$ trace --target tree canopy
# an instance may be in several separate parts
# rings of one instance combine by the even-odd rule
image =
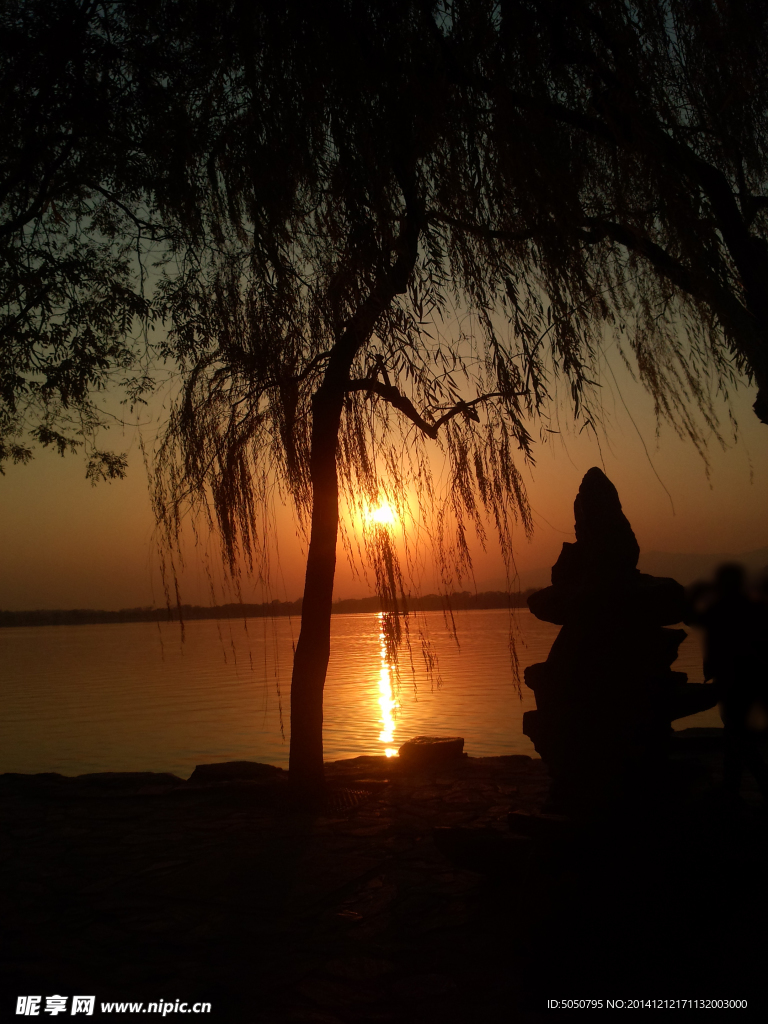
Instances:
[[[413,4],[408,31],[421,63],[420,82],[450,98],[456,128],[464,118],[463,144],[474,147],[475,180],[464,182],[461,209],[430,208],[459,249],[473,231],[477,240],[516,245],[545,239],[572,249],[569,282],[576,294],[589,282],[623,319],[641,377],[656,397],[658,411],[696,438],[696,425],[679,399],[687,396],[707,407],[705,381],[744,372],[762,388],[755,408],[762,419],[766,371],[765,228],[766,53],[764,4],[661,0],[627,3],[506,0],[502,3]],[[289,123],[302,132],[317,114],[321,91],[338,96],[360,74],[359,55],[376,53],[370,76],[390,76],[393,89],[408,60],[405,51],[391,60],[383,41],[402,29],[407,5],[383,5],[373,23],[365,4],[332,4],[321,18],[295,2],[270,18],[262,8],[153,0],[113,3],[90,0],[20,1],[3,5],[1,61],[3,149],[0,159],[0,457],[27,460],[34,441],[66,450],[91,437],[100,420],[90,397],[117,378],[136,399],[150,383],[138,357],[147,349],[139,329],[156,315],[141,258],[148,241],[164,239],[156,218],[161,208],[204,230],[197,194],[209,187],[204,175],[189,189],[191,163],[199,169],[228,149],[228,191],[254,156],[232,150],[223,125],[244,116],[245,91],[265,84],[257,54],[271,51],[272,75],[294,81],[268,93],[274,111],[286,100],[307,107]],[[323,77],[319,61],[329,34],[349,64],[341,77]],[[121,462],[95,450],[92,472],[120,473]],[[312,147],[293,138],[294,157],[311,156]],[[287,203],[279,189],[264,194],[264,204]],[[399,84],[403,96],[414,77],[406,73]],[[383,40],[365,40],[372,24]]]
[[[638,0],[634,2],[553,2],[544,4],[500,3],[498,60],[468,80],[508,113],[509,127],[536,117],[541,135],[554,131],[571,144],[570,175],[558,178],[559,205],[552,211],[530,211],[529,231],[571,235],[583,248],[597,289],[606,289],[615,310],[631,325],[630,342],[641,378],[657,400],[657,412],[674,421],[687,394],[704,406],[701,384],[709,375],[721,385],[743,373],[759,387],[754,412],[768,423],[768,194],[768,59],[765,5],[750,0],[725,3],[702,0]],[[459,55],[452,64],[456,79],[466,79]],[[684,428],[696,435],[687,417]]]
[[[135,372],[142,349],[131,338],[152,316],[136,256],[148,193],[142,170],[140,125],[147,117],[137,100],[137,56],[125,24],[115,24],[118,5],[66,0],[4,3],[0,15],[0,123],[3,142],[0,157],[0,460],[29,461],[34,443],[54,447],[61,453],[87,445],[87,475],[113,477],[124,473],[124,457],[95,447],[95,436],[103,422],[93,398],[116,378],[124,382],[130,397],[138,398],[148,382]]]

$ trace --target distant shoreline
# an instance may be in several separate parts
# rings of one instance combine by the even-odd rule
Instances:
[[[182,605],[178,607],[148,608],[131,608],[114,611],[90,609],[7,611],[0,610],[0,628],[53,625],[80,625],[137,622],[156,622],[301,616],[302,599],[291,602],[273,601],[260,604],[231,603],[215,606]],[[521,592],[488,591],[475,594],[466,591],[447,595],[431,594],[419,597],[408,597],[406,611],[446,611],[526,607],[526,599],[539,588],[531,588]],[[382,611],[379,598],[375,596],[357,599],[346,599],[334,602],[332,614],[376,613]]]

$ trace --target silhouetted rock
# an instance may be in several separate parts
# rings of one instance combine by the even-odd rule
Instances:
[[[600,469],[594,467],[585,474],[574,503],[576,543],[580,547],[583,574],[594,579],[613,579],[636,569],[639,556],[639,546],[629,523],[623,512],[616,488]]]
[[[15,786],[36,786],[57,785],[64,784],[72,780],[70,777],[64,776],[59,773],[50,772],[33,774],[9,772],[0,774],[0,784],[5,784]]]
[[[15,788],[45,791],[51,794],[70,796],[88,794],[97,798],[104,794],[111,794],[117,791],[145,791],[185,786],[185,780],[178,776],[163,772],[105,772],[84,774],[77,776],[67,776],[57,773],[39,773],[35,774],[7,773],[0,775],[0,785],[7,785]]]
[[[577,582],[556,584],[538,591],[529,597],[528,604],[531,611],[540,619],[560,625],[585,617],[600,617],[603,621],[631,616],[632,621],[652,626],[670,625],[681,621],[686,611],[685,589],[673,579],[652,577],[635,570],[608,584],[604,577],[583,573]]]
[[[673,752],[690,756],[696,754],[722,750],[724,733],[723,728],[691,727],[686,729],[675,732],[671,744]]]
[[[713,684],[692,684],[682,681],[673,691],[669,699],[670,720],[674,720],[687,717],[712,708],[718,702]],[[722,729],[716,729],[712,732],[722,733]],[[674,673],[674,675],[685,676],[685,673]]]
[[[77,783],[105,789],[117,789],[148,786],[175,786],[185,784],[183,779],[170,773],[150,772],[105,772],[101,773],[89,773],[74,777]]]
[[[570,809],[614,797],[629,778],[639,779],[650,763],[662,760],[673,720],[712,707],[716,702],[713,686],[689,685],[685,674],[670,670],[686,631],[662,628],[682,621],[686,611],[685,591],[674,579],[653,577],[637,571],[639,548],[614,486],[599,469],[593,468],[585,475],[574,504],[576,543],[565,543],[552,571],[552,585],[529,597],[529,608],[538,618],[563,626],[546,661],[525,669],[525,683],[535,691],[537,710],[525,713],[523,727],[548,767],[553,780],[552,803]]]
[[[189,780],[190,783],[211,783],[226,782],[238,780],[265,780],[288,776],[283,769],[269,764],[246,761],[235,761],[218,763],[197,765]]]
[[[406,741],[399,749],[399,756],[404,763],[416,767],[424,767],[453,760],[462,756],[464,744],[464,739],[460,737],[439,737],[419,736]]]

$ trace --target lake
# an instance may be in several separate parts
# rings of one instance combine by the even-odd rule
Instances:
[[[182,644],[178,624],[136,623],[8,628],[0,630],[0,772],[58,772],[67,775],[104,771],[168,771],[188,778],[197,763],[248,759],[288,767],[291,656],[300,624],[295,618],[192,621]],[[410,617],[411,653],[401,651],[399,677],[386,664],[379,614],[335,615],[332,620],[332,652],[325,692],[325,760],[368,754],[393,754],[406,739],[424,734],[461,735],[471,756],[536,752],[522,732],[522,714],[535,706],[532,693],[523,683],[518,693],[508,651],[510,613],[502,609],[459,612],[456,638],[441,612],[426,612]],[[539,621],[526,609],[517,609],[513,617],[520,668],[545,659],[559,627]],[[675,669],[688,672],[690,682],[702,682],[700,638],[694,633],[683,643]],[[716,710],[676,723],[676,727],[720,724]],[[424,651],[436,655],[436,668],[428,672]]]

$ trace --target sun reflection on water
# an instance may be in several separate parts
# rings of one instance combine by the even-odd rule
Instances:
[[[383,727],[379,733],[379,742],[387,744],[393,744],[397,710],[399,706],[395,694],[391,672],[391,667],[387,657],[385,634],[383,630],[383,613],[379,613],[379,619],[381,627],[379,636],[380,644],[379,705],[381,709],[380,723]],[[387,757],[392,757],[398,755],[398,748],[390,745],[386,747],[384,752]]]

